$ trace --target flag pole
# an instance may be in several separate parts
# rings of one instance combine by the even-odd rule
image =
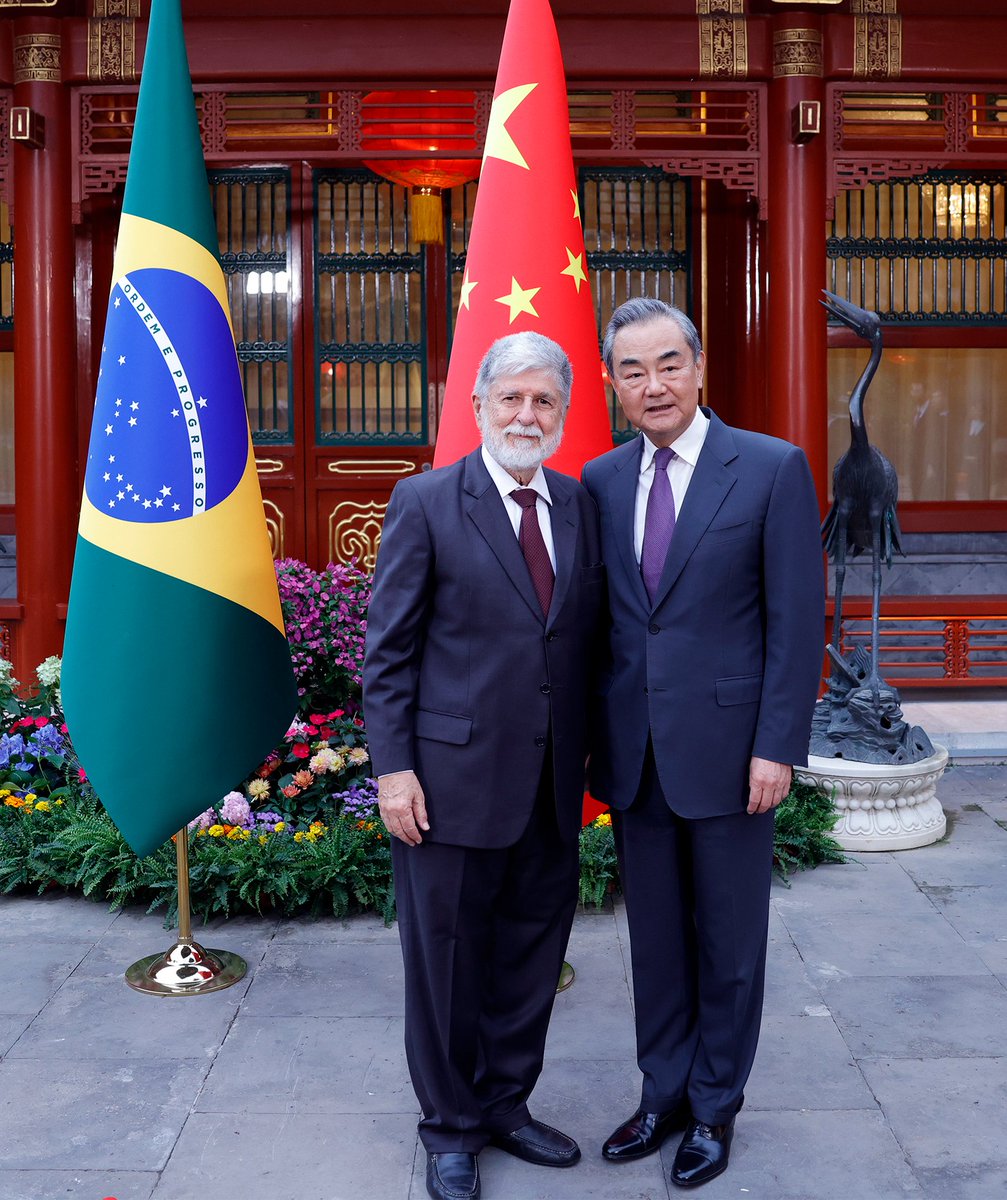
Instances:
[[[131,987],[146,994],[164,996],[183,996],[200,995],[224,989],[239,981],[247,973],[247,962],[237,954],[217,949],[206,949],[192,939],[190,906],[187,827],[183,826],[175,836],[178,889],[178,938],[167,951],[140,959],[132,964],[125,973],[126,982]]]

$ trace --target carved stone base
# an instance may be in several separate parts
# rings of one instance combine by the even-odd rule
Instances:
[[[946,831],[946,818],[936,794],[937,784],[947,765],[948,753],[944,747],[935,745],[935,754],[921,761],[901,766],[888,766],[809,756],[809,767],[795,769],[795,778],[832,798],[839,813],[832,835],[842,848],[849,851],[888,851],[920,847],[938,840]]]

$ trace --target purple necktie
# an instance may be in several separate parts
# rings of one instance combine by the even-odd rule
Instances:
[[[652,603],[656,596],[676,521],[674,499],[667,471],[670,461],[676,457],[675,453],[670,447],[663,447],[656,450],[654,457],[654,476],[647,503],[641,561],[641,570],[645,586]]]
[[[527,564],[533,585],[544,615],[548,615],[554,586],[554,573],[539,523],[536,506],[538,495],[535,489],[514,489],[509,495],[522,509],[519,536],[519,542]]]

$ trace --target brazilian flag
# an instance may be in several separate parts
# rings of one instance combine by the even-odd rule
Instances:
[[[179,0],[153,0],[101,358],[69,604],[62,674],[63,703],[73,745],[98,796],[134,851],[143,857],[234,787],[281,741],[296,707],[296,693],[262,506],[183,37]]]

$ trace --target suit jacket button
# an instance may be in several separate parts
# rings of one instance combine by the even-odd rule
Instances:
[[[546,744],[546,737],[541,735],[540,735],[535,738],[535,746],[538,748],[544,748]]]
[[[540,692],[546,695],[550,694],[551,690],[551,686],[547,683],[543,683],[540,687]]]
[[[649,687],[645,685],[644,689],[645,695],[649,695]]]
[[[655,623],[651,623],[648,628],[648,632],[651,634],[656,634],[661,631],[661,627]]]
[[[554,632],[549,632],[546,636],[546,642],[552,642],[558,639],[558,634]]]

